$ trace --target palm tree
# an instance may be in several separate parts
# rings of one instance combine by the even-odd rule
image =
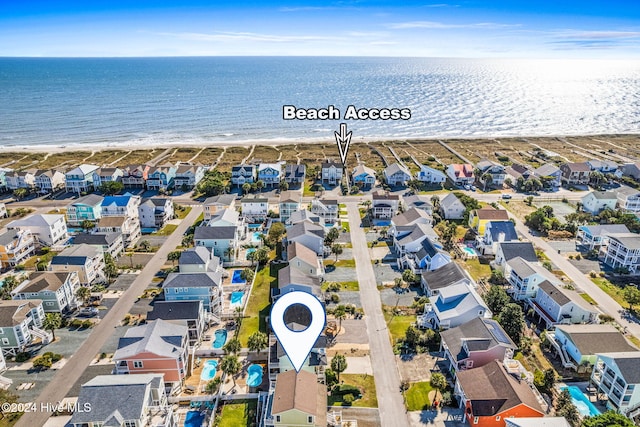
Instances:
[[[440,200],[439,196],[435,195],[433,196],[432,196],[430,200],[433,207],[433,210],[434,212],[439,211],[440,207]]]
[[[84,286],[80,286],[75,292],[75,296],[82,301],[83,305],[86,305],[86,303],[91,295],[91,291],[89,288]]]
[[[235,354],[239,353],[242,347],[242,346],[240,342],[237,338],[233,338],[227,342],[223,348],[226,353],[231,354]]]
[[[254,351],[258,353],[264,349],[266,349],[268,345],[268,336],[264,333],[259,331],[255,331],[248,339],[248,347],[250,351]]]
[[[178,261],[180,258],[182,252],[180,251],[173,251],[168,254],[167,259],[172,262],[172,265],[175,265],[175,261]]]
[[[256,188],[261,191],[264,187],[265,185],[264,181],[260,180],[259,179],[256,183]]]
[[[232,256],[234,252],[234,248],[230,246],[224,251],[224,255],[227,260],[231,261]]]
[[[346,318],[346,310],[344,306],[340,305],[335,309],[334,313],[334,317],[339,320],[339,323],[338,334],[341,330],[341,326],[342,320]]]
[[[43,321],[42,326],[45,330],[50,330],[53,337],[53,341],[55,341],[55,329],[60,328],[62,323],[62,319],[60,313],[47,313]]]
[[[430,381],[431,386],[435,388],[436,390],[436,394],[434,400],[437,401],[438,392],[442,393],[442,392],[447,386],[447,382],[445,376],[442,374],[437,372],[432,374]]]
[[[490,186],[493,182],[493,176],[489,173],[485,173],[482,177],[484,184],[483,191],[487,191],[486,190],[488,184]]]
[[[242,185],[242,188],[243,194],[248,194],[251,189],[251,185],[250,183],[246,183]]]
[[[126,256],[129,257],[130,261],[131,268],[133,268],[133,263],[132,258],[134,254],[132,253],[134,252],[130,252],[126,253]]]
[[[220,365],[220,370],[227,375],[231,375],[233,380],[234,388],[236,384],[235,379],[235,375],[240,371],[241,367],[240,363],[236,355],[228,355],[223,358]]]
[[[83,220],[81,224],[81,228],[86,231],[93,229],[95,227],[95,223],[93,221],[87,220]]]
[[[221,383],[221,379],[222,378],[218,377],[212,380],[211,380],[206,384],[205,391],[208,394],[213,394],[217,393],[218,390]]]
[[[143,240],[139,245],[145,253],[149,251],[151,247],[151,242],[150,244],[149,240]]]
[[[343,253],[343,249],[341,245],[338,243],[334,243],[331,248],[331,252],[336,256],[336,263],[338,260],[338,256]]]

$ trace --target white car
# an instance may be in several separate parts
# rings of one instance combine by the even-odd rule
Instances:
[[[470,190],[471,188],[471,186],[467,184],[462,187],[466,190]]]

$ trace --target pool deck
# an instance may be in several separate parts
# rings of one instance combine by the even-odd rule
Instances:
[[[595,392],[591,392],[587,391],[587,387],[589,387],[589,383],[585,381],[583,382],[579,382],[563,383],[561,382],[557,384],[557,388],[560,389],[564,387],[574,386],[579,388],[582,392],[585,397],[602,413],[606,412],[607,410],[606,406],[602,403],[597,400]]]

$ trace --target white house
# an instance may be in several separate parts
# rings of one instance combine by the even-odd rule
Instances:
[[[263,182],[266,187],[272,187],[277,186],[280,182],[282,178],[282,167],[284,162],[279,162],[277,163],[265,163],[259,164],[257,174],[257,179]]]
[[[602,353],[598,354],[591,376],[591,381],[600,392],[606,396],[606,408],[618,412],[630,418],[636,418],[640,413],[640,368],[640,351],[631,351],[622,353]]]
[[[613,269],[620,268],[626,269],[632,274],[636,274],[640,263],[640,235],[635,233],[621,233],[619,234],[613,233],[609,235],[609,244],[605,247],[601,247],[599,256],[602,261]]]
[[[385,168],[383,171],[383,174],[388,185],[393,186],[401,185],[405,185],[412,177],[410,172],[405,166],[398,163],[393,163]]]
[[[582,208],[584,211],[595,215],[606,209],[615,210],[618,199],[617,193],[610,191],[592,191],[581,198]]]
[[[30,190],[35,187],[35,170],[26,170],[24,171],[10,171],[5,173],[6,185],[7,189],[11,191],[17,189],[22,188]]]
[[[477,177],[480,182],[484,185],[489,186],[493,186],[499,188],[501,188],[503,184],[506,177],[505,167],[502,164],[491,161],[485,159],[480,161],[475,165],[480,172],[480,176]]]
[[[140,224],[140,228],[162,228],[166,222],[174,218],[174,212],[173,201],[169,198],[151,197],[153,198],[144,199],[138,208]]]
[[[279,198],[279,210],[280,218],[281,222],[286,222],[289,218],[293,212],[300,210],[300,205],[302,197],[300,191],[282,191]]]
[[[520,257],[516,257],[507,261],[508,268],[510,273],[507,280],[509,285],[507,291],[516,301],[520,301],[535,297],[538,290],[539,284],[545,281],[555,281],[556,279],[553,274],[543,267],[537,262],[530,262]]]
[[[104,269],[105,267],[104,256],[101,248],[95,246],[84,244],[74,245],[67,248],[57,255],[53,257],[49,267],[49,271],[58,272],[69,272],[73,271],[77,272],[80,283],[86,286],[105,281]]]
[[[543,179],[548,180],[549,184],[552,189],[556,189],[561,186],[562,180],[562,171],[555,164],[551,163],[547,163],[537,168],[533,171],[533,176],[539,179]]]
[[[57,170],[49,169],[51,170],[39,170],[35,172],[35,187],[39,194],[48,194],[61,189],[65,187],[65,175]]]
[[[325,223],[332,224],[338,221],[339,215],[339,204],[337,200],[333,199],[322,199],[314,198],[311,203],[311,213],[316,215],[323,219]]]
[[[372,215],[374,219],[390,219],[398,212],[400,198],[399,195],[381,191],[375,191],[372,196]]]
[[[65,187],[67,192],[78,193],[88,192],[94,190],[94,172],[100,167],[96,165],[83,164],[69,171],[65,175]]]
[[[321,182],[331,185],[336,185],[340,183],[342,179],[344,171],[344,166],[340,163],[329,161],[324,161],[321,166]]]
[[[498,243],[493,263],[495,267],[504,271],[504,275],[507,280],[510,273],[510,268],[506,265],[508,261],[516,257],[520,257],[529,262],[536,262],[538,261],[535,249],[532,243],[527,241],[519,242],[512,241],[510,242],[502,242]]]
[[[440,200],[440,211],[444,219],[463,219],[466,208],[458,198],[452,193],[448,193],[445,197]]]
[[[186,164],[180,164],[176,169],[174,181],[174,188],[181,189],[185,188],[190,190],[194,188],[202,179],[205,173],[205,169],[202,165]]]
[[[322,256],[325,251],[324,244],[325,230],[324,226],[316,225],[309,221],[303,221],[293,225],[287,229],[286,238],[288,244],[297,242],[305,246],[315,252],[317,255]]]
[[[241,164],[232,167],[232,173],[231,180],[232,184],[240,187],[246,183],[250,184],[255,182],[255,166],[251,165]]]
[[[599,311],[588,303],[576,292],[572,290],[564,288],[561,283],[555,284],[547,280],[538,284],[538,287],[535,298],[528,298],[528,304],[545,324],[548,329],[555,325],[560,324],[591,323],[596,322]]]
[[[196,246],[203,246],[211,250],[214,255],[226,261],[230,261],[235,259],[236,250],[238,247],[238,226],[199,226],[195,228],[194,241]]]
[[[36,247],[36,240],[35,238],[29,229],[19,230],[8,230],[5,232],[0,234],[0,268],[7,269],[12,268],[20,264],[35,253]]]
[[[427,184],[443,184],[446,180],[446,175],[441,171],[431,167],[425,165],[421,165],[420,171],[416,173],[415,177],[417,180]]]
[[[605,160],[601,160],[591,159],[586,162],[589,167],[590,167],[591,171],[596,171],[600,172],[604,174],[610,173],[614,173],[618,170],[619,166],[616,162]]]
[[[101,214],[102,218],[115,217],[124,217],[125,219],[121,232],[122,232],[126,247],[134,245],[141,236],[141,231],[139,215],[139,210],[141,197],[128,194],[120,196],[108,196],[103,199],[101,206]]]
[[[221,194],[221,195],[209,197],[203,203],[204,216],[204,220],[207,221],[211,219],[211,217],[215,215],[219,212],[226,209],[235,209],[236,203],[236,199],[235,195],[231,194]]]
[[[68,238],[67,226],[64,215],[52,214],[35,214],[27,217],[10,222],[7,226],[8,229],[30,230],[33,235],[37,238],[41,245],[46,246],[51,246],[65,243]]]
[[[478,248],[482,254],[487,255],[496,254],[498,243],[516,241],[518,241],[518,235],[514,225],[511,221],[490,221],[486,223],[484,235],[478,237],[479,244]]]
[[[618,208],[630,212],[640,212],[640,191],[628,186],[622,186],[616,189],[618,201]]]
[[[449,178],[454,184],[458,186],[467,185],[472,185],[475,180],[474,170],[472,164],[450,164],[447,168],[446,173]]]
[[[609,241],[609,234],[626,234],[631,233],[624,224],[604,224],[602,225],[587,225],[579,226],[576,235],[577,244],[585,247],[589,250],[598,249],[603,246],[607,246]]]
[[[447,329],[459,326],[472,320],[479,317],[488,319],[492,317],[492,313],[477,292],[472,287],[464,283],[460,282],[441,289],[434,303],[425,305],[425,313],[417,317],[417,322],[418,326],[431,328],[436,330],[441,329]]]
[[[253,220],[263,220],[267,217],[269,210],[269,199],[262,197],[251,196],[253,197],[246,197],[241,200],[241,208],[242,214],[249,223]]]
[[[102,167],[93,172],[93,182],[96,189],[100,188],[104,184],[110,182],[121,182],[124,175],[123,170],[117,167]]]

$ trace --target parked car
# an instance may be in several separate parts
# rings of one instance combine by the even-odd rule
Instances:
[[[476,187],[473,185],[470,187],[471,191],[476,191]]]
[[[502,199],[510,199],[513,197],[509,194],[502,194]]]
[[[466,190],[470,190],[471,188],[471,186],[467,184],[466,184],[462,187]]]
[[[93,307],[86,307],[79,310],[79,311],[77,315],[79,317],[92,317],[98,315],[99,311],[97,308]]]

